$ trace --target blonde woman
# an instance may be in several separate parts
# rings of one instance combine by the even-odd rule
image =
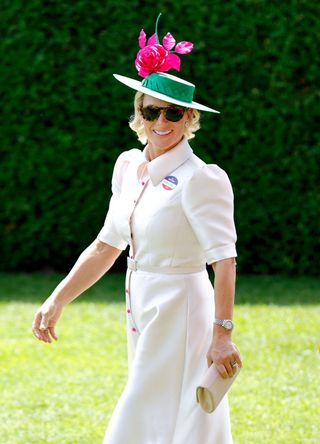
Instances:
[[[210,416],[202,411],[196,401],[195,388],[209,365],[214,364],[223,378],[232,377],[241,362],[240,353],[231,340],[235,282],[236,235],[233,217],[233,193],[227,174],[216,165],[208,165],[195,155],[188,142],[199,128],[199,111],[218,112],[193,101],[194,85],[160,70],[165,67],[175,68],[176,58],[170,58],[173,38],[168,32],[160,46],[159,39],[150,38],[147,45],[142,31],[139,37],[140,50],[136,60],[138,71],[145,78],[142,82],[115,74],[116,79],[135,90],[134,113],[130,125],[145,146],[143,150],[133,149],[122,153],[116,161],[112,181],[112,196],[105,223],[96,239],[82,254],[69,274],[58,286],[36,313],[33,326],[34,333],[39,340],[50,342],[56,338],[55,326],[64,306],[81,294],[110,269],[123,250],[130,246],[125,287],[129,373],[126,386],[112,416],[104,440],[104,444],[231,444],[232,440],[227,396]],[[180,54],[190,52],[187,41],[175,46],[175,52]],[[215,272],[214,291],[206,270],[206,262]]]

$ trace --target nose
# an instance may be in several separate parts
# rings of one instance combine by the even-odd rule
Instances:
[[[162,110],[161,109],[160,114],[157,120],[158,123],[163,123],[161,122],[165,123],[168,122],[168,121],[165,116],[164,110]]]

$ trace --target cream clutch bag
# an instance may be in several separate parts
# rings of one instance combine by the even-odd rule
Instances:
[[[196,395],[197,401],[205,412],[210,413],[214,411],[231,386],[234,381],[239,373],[240,367],[236,366],[237,370],[233,377],[225,379],[222,378],[217,370],[215,365],[211,365],[206,372],[199,385],[196,389]]]

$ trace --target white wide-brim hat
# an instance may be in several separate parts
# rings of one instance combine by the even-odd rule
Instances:
[[[161,72],[153,72],[144,78],[142,82],[131,78],[116,74],[113,74],[116,79],[134,90],[139,91],[148,95],[173,104],[188,108],[198,109],[197,110],[217,113],[221,113],[214,109],[193,101],[193,96],[195,88],[193,84],[175,76]]]

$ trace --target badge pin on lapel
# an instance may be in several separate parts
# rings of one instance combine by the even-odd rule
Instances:
[[[162,181],[162,186],[165,190],[169,190],[170,191],[174,189],[178,184],[178,179],[174,176],[166,176]]]

